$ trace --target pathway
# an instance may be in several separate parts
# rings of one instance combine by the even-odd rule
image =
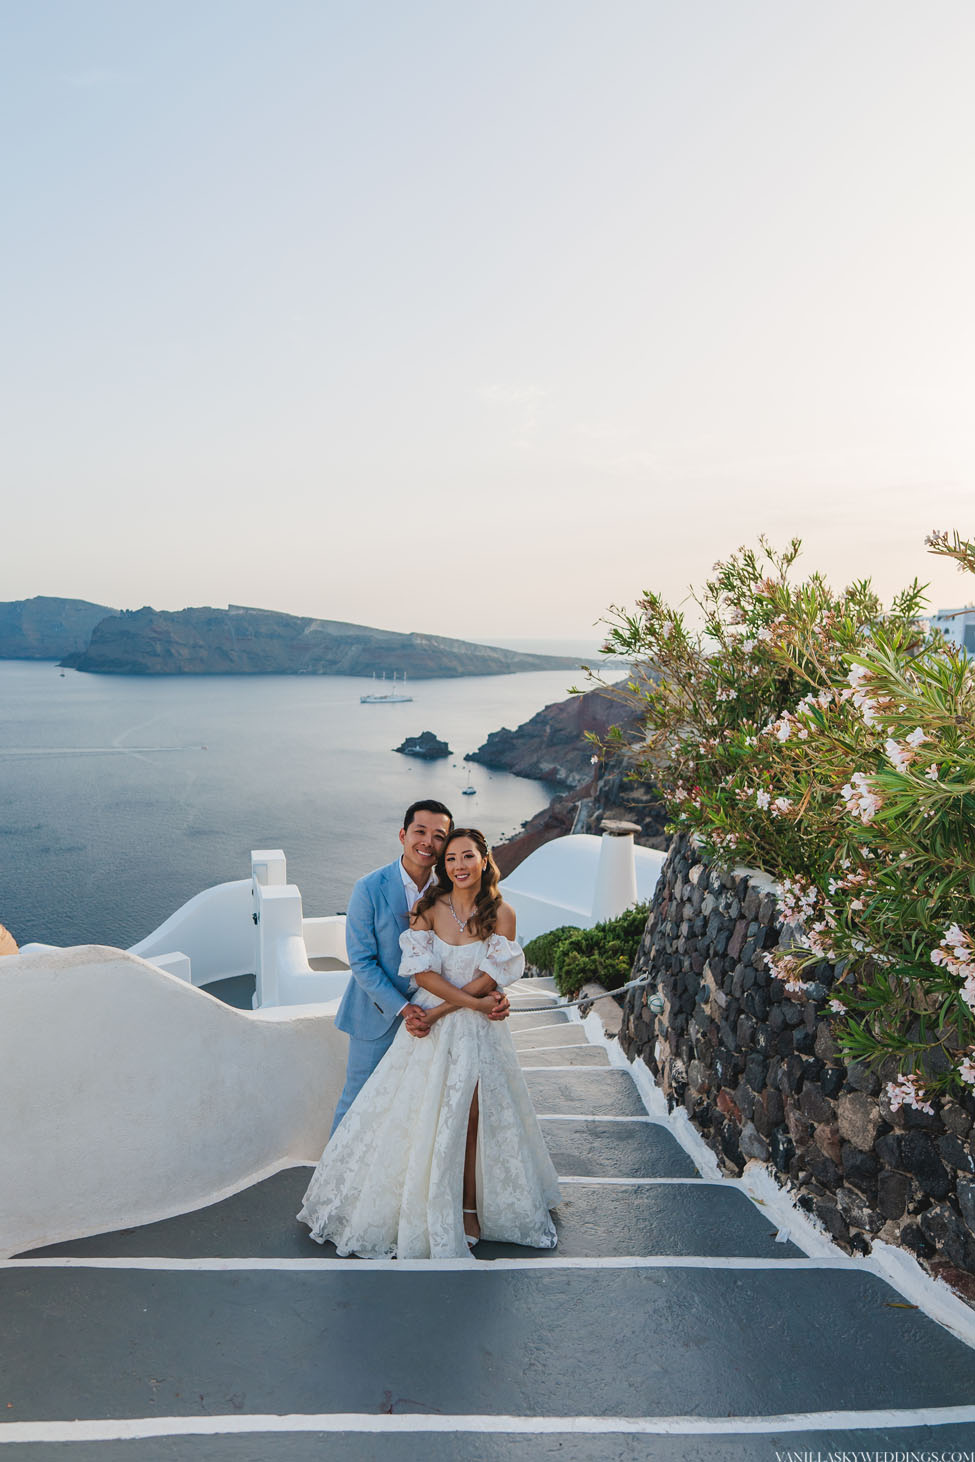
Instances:
[[[314,1246],[293,1220],[310,1169],[291,1168],[211,1208],[160,1223],[56,1246],[0,1265],[0,1446],[1,1462],[142,1462],[414,1462],[652,1459],[656,1462],[759,1462],[842,1453],[975,1455],[975,1352],[913,1307],[863,1263],[836,1256],[811,1259],[791,1242],[777,1242],[775,1227],[736,1182],[703,1179],[664,1121],[648,1116],[633,1079],[555,1005],[543,1014],[513,1014],[512,1028],[564,1191],[555,1253],[483,1243],[475,1261],[365,1263]],[[541,1004],[539,981],[515,989],[513,1007]]]

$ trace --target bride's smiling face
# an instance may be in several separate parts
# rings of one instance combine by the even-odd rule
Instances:
[[[459,890],[474,890],[479,886],[485,862],[473,841],[467,838],[457,838],[448,844],[444,857],[445,870],[455,888]]]

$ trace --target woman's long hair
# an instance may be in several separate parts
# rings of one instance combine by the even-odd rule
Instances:
[[[452,843],[461,837],[472,841],[485,862],[473,911],[467,923],[467,930],[483,939],[495,932],[497,916],[502,900],[498,887],[500,875],[483,834],[475,828],[453,828],[438,857],[435,867],[436,881],[418,902],[413,911],[413,917],[429,910],[438,899],[451,896],[454,886],[446,870],[446,854]]]

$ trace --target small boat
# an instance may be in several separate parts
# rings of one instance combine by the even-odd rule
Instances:
[[[372,693],[360,696],[360,703],[367,704],[387,704],[412,702],[412,696],[396,692],[396,673],[393,672],[393,691],[386,693]],[[386,682],[386,675],[383,671],[382,684]],[[402,684],[405,688],[406,677],[404,672]],[[374,671],[372,680],[376,681],[376,676]]]
[[[468,781],[466,786],[461,789],[461,795],[468,796],[476,795],[476,790],[471,781],[471,775],[468,770]]]

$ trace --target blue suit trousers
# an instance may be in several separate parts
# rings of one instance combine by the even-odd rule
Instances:
[[[396,1019],[389,1030],[377,1039],[365,1040],[349,1037],[346,1080],[336,1108],[331,1131],[333,1133],[357,1095],[393,1042],[401,1021]]]

